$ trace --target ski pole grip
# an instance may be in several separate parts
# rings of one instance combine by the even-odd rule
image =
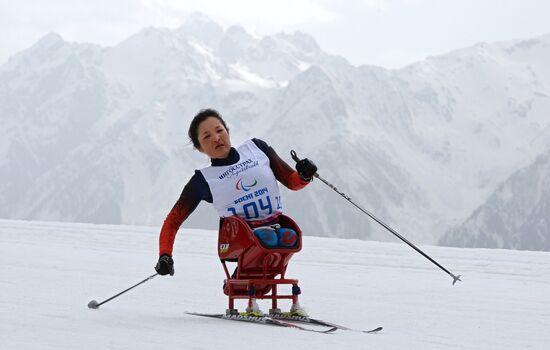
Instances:
[[[290,153],[291,155],[291,156],[295,162],[299,162],[300,160],[297,155],[295,151],[293,150],[292,149]]]

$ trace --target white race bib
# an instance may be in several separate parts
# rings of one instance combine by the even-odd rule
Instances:
[[[277,181],[270,167],[269,158],[249,139],[236,149],[240,157],[238,162],[232,165],[222,166],[211,166],[200,170],[209,185],[213,200],[213,204],[221,217],[226,217],[237,215],[248,221],[261,220],[282,213],[282,204]]]

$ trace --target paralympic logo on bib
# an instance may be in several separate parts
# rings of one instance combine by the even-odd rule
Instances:
[[[236,189],[238,190],[242,190],[246,192],[248,191],[257,184],[257,180],[255,179],[254,178],[254,183],[247,185],[242,182],[242,178],[241,178],[237,181],[236,185]]]

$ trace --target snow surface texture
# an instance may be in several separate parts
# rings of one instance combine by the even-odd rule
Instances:
[[[292,259],[287,276],[299,278],[303,292],[301,302],[313,316],[357,328],[385,327],[381,334],[371,335],[341,331],[328,335],[250,324],[185,316],[184,311],[222,313],[226,307],[226,298],[222,293],[223,270],[216,255],[217,233],[204,230],[189,230],[178,238],[175,249],[175,277],[157,277],[94,310],[86,308],[90,300],[102,301],[151,275],[156,261],[157,229],[148,227],[34,222],[0,220],[0,282],[2,293],[0,301],[0,344],[3,349],[228,349],[445,349],[547,349],[550,342],[548,327],[550,323],[550,253],[506,250],[466,249],[426,246],[422,249],[452,271],[463,275],[463,281],[451,287],[451,278],[408,247],[402,244],[305,237],[303,250]],[[269,304],[262,300],[259,305],[265,310]]]
[[[191,149],[185,137],[191,117],[200,109],[208,106],[219,109],[228,121],[234,145],[254,136],[268,141],[290,164],[289,150],[316,161],[321,175],[414,242],[436,244],[448,229],[462,223],[519,169],[533,163],[537,156],[550,148],[550,34],[533,39],[490,44],[483,43],[422,61],[399,70],[350,65],[345,59],[324,53],[312,37],[299,32],[256,38],[239,25],[225,29],[199,14],[174,30],[162,28],[147,28],[111,48],[68,42],[55,33],[48,34],[30,48],[15,55],[0,68],[0,218],[160,225],[195,169],[208,165],[206,158]],[[364,216],[351,214],[336,194],[318,183],[301,192],[284,194],[286,210],[300,223],[306,235],[392,240],[392,236]],[[215,228],[214,211],[204,203],[189,219],[193,227]],[[498,247],[522,248],[533,244],[521,242],[512,246],[492,245]],[[531,239],[531,232],[513,232],[519,238]],[[548,243],[550,232],[548,224],[540,231]],[[476,235],[481,230],[468,224],[469,235]],[[506,238],[497,236],[489,242],[501,242]]]

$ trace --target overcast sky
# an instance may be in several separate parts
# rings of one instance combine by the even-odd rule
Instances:
[[[48,32],[56,32],[69,41],[90,42],[107,46],[114,45],[147,26],[177,28],[192,11],[202,12],[224,27],[239,23],[261,35],[299,30],[313,35],[324,51],[346,57],[352,64],[372,64],[390,68],[398,68],[431,55],[436,55],[483,41],[489,42],[513,39],[536,37],[550,32],[550,1],[538,0],[275,0],[268,1],[250,0],[17,0],[0,0],[0,64],[4,63],[9,56],[30,46]]]

